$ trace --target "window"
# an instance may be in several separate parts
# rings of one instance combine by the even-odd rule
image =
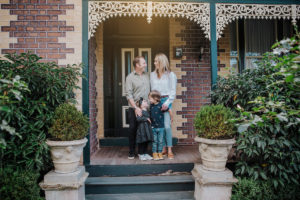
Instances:
[[[277,41],[287,37],[291,37],[292,33],[292,26],[290,20],[277,20],[255,19],[246,19],[240,22],[235,21],[230,24],[230,65],[231,69],[239,70],[239,64],[241,64],[243,68],[253,68],[257,67],[256,62],[261,59],[264,53],[271,50],[271,46]],[[244,63],[238,63],[240,58]],[[239,27],[240,23],[242,25]]]

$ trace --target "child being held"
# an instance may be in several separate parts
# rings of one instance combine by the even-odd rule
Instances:
[[[162,160],[164,159],[162,153],[163,147],[164,127],[164,112],[168,111],[169,110],[161,111],[162,107],[161,96],[160,92],[154,90],[149,93],[149,100],[151,104],[150,106],[151,122],[152,129],[153,135],[153,141],[152,145],[153,159],[156,160]]]
[[[138,121],[137,129],[136,142],[138,145],[138,149],[139,159],[143,161],[147,160],[151,160],[153,159],[147,152],[148,143],[153,141],[153,135],[151,126],[150,115],[148,111],[147,110],[149,106],[147,101],[142,98],[139,98],[141,99],[137,102],[136,103],[138,107],[142,110],[142,116],[137,116],[137,123]]]

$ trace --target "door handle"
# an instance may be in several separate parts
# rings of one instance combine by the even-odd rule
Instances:
[[[122,83],[120,82],[117,84],[120,86],[122,86]]]

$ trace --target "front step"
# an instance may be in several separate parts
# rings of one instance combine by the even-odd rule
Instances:
[[[193,191],[194,189],[194,178],[190,175],[176,175],[174,176],[144,176],[122,177],[91,177],[87,179],[86,184],[86,194],[118,194],[133,193],[131,194],[138,193],[151,193],[158,192]]]
[[[177,192],[163,192],[145,193],[141,193],[121,194],[92,194],[86,195],[86,200],[180,200],[193,200],[194,198],[193,199],[194,192],[192,191],[181,191]]]

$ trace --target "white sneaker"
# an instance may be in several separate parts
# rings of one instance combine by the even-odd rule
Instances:
[[[152,158],[149,154],[144,154],[144,157],[148,160],[153,160],[153,156]]]
[[[147,159],[144,155],[140,155],[139,153],[139,159],[142,161],[146,161]]]

